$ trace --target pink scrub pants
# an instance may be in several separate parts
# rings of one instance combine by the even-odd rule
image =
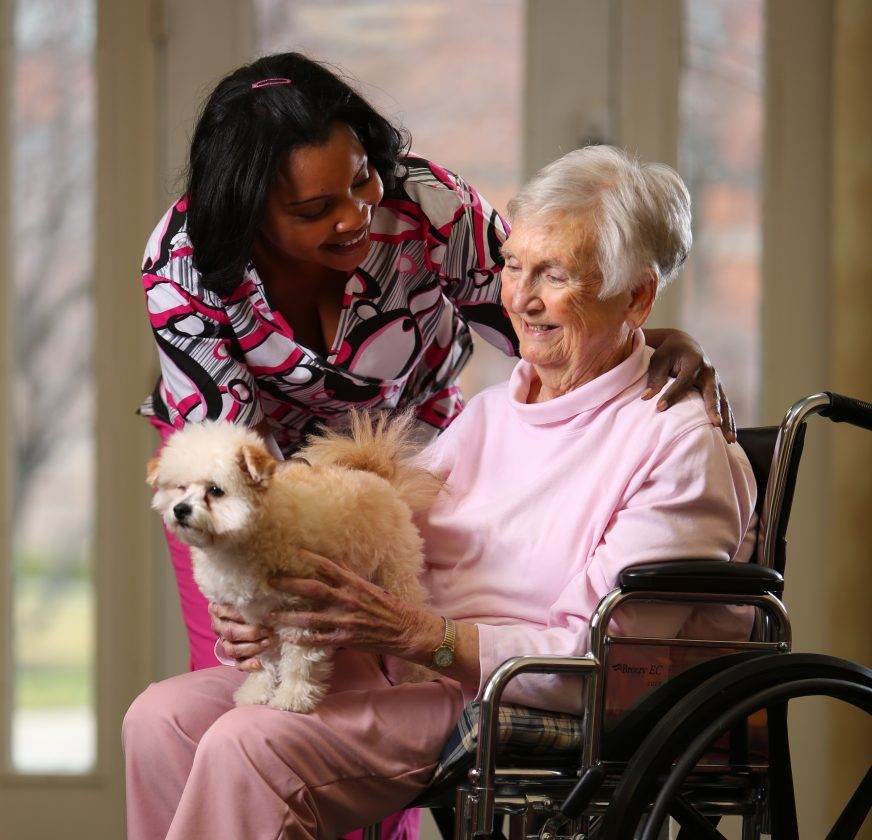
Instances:
[[[216,635],[212,629],[207,602],[194,581],[189,547],[179,541],[175,536],[165,529],[165,534],[177,583],[182,613],[189,641],[189,669],[195,671],[220,665],[214,653]],[[420,811],[412,810],[393,815],[385,819],[382,825],[382,837],[386,840],[419,840]],[[160,435],[160,449],[176,429],[153,416],[150,421]],[[355,831],[347,836],[344,840],[362,840],[362,831]]]
[[[312,714],[300,714],[256,706],[235,707],[231,696],[246,676],[235,668],[223,666],[186,673],[152,685],[136,699],[126,714],[122,730],[126,768],[128,840],[327,840],[372,823],[404,807],[427,785],[445,741],[463,709],[462,693],[456,683],[445,679],[427,683],[392,685],[379,668],[375,655],[341,649],[336,656],[331,690]]]

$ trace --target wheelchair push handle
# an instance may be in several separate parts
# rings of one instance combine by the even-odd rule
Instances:
[[[830,405],[820,410],[820,415],[828,418],[835,422],[845,422],[872,431],[872,403],[849,397],[833,392],[825,392],[830,399]]]

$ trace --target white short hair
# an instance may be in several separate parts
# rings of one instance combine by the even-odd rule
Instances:
[[[658,295],[676,275],[691,248],[691,202],[687,188],[675,170],[664,164],[638,162],[621,149],[605,145],[592,145],[569,153],[548,165],[529,181],[507,205],[511,222],[536,216],[554,216],[585,217],[579,220],[594,234],[598,267],[603,279],[602,298],[635,289],[646,270],[652,270],[656,278]]]

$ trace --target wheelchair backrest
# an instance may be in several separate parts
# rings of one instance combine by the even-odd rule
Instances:
[[[737,430],[738,442],[748,457],[755,477],[757,492],[756,510],[759,522],[764,508],[765,498],[779,431],[779,427],[756,427]],[[780,520],[777,524],[775,560],[775,569],[783,575],[785,571],[786,559],[786,534],[801,456],[803,449],[806,428],[804,424],[798,431],[795,445],[789,465]],[[763,534],[758,532],[758,545],[762,544]]]

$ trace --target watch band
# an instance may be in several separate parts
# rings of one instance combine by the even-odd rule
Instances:
[[[444,626],[444,634],[442,644],[441,646],[446,646],[450,648],[453,654],[455,648],[456,640],[456,626],[454,620],[443,616]]]

